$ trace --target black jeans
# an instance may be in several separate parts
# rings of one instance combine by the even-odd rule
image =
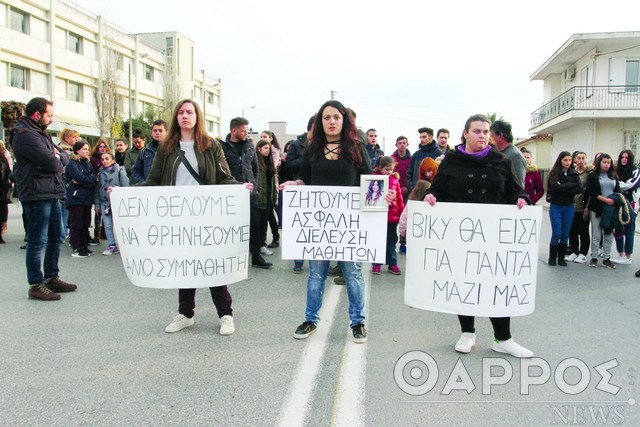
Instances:
[[[81,248],[86,248],[88,244],[89,227],[91,222],[91,205],[74,205],[70,206],[67,206],[69,213],[70,240],[71,246],[74,250]]]
[[[211,287],[209,288],[213,302],[216,308],[218,316],[221,317],[227,315],[232,316],[232,299],[227,286],[220,286],[218,287]],[[188,318],[192,318],[194,315],[196,288],[189,288],[187,289],[179,289],[179,313]]]
[[[495,339],[502,341],[507,340],[511,338],[510,329],[510,317],[504,317],[500,318],[489,318],[493,326]],[[461,326],[462,333],[475,333],[474,325],[475,317],[471,316],[457,315]]]
[[[255,256],[260,255],[261,240],[260,225],[260,215],[258,207],[258,201],[256,196],[250,196],[250,230],[249,243],[250,255]]]
[[[582,254],[586,256],[588,255],[590,245],[589,222],[589,216],[585,219],[582,211],[578,212],[575,212],[569,235],[569,241],[571,248],[573,254]]]

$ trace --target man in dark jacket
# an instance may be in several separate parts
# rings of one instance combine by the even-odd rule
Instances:
[[[427,157],[433,158],[434,160],[443,154],[433,137],[433,129],[425,127],[418,129],[420,136],[420,145],[418,150],[416,150],[412,156],[410,165],[407,171],[407,177],[408,191],[411,191],[419,179],[419,173],[420,163]]]
[[[252,183],[254,187],[250,200],[250,240],[249,244],[252,257],[252,266],[267,269],[271,268],[272,264],[265,261],[261,255],[260,250],[261,239],[260,234],[257,193],[257,186],[258,168],[255,148],[253,144],[247,137],[248,120],[242,117],[238,117],[231,120],[230,127],[230,132],[226,137],[225,141],[220,141],[223,150],[232,176],[236,181],[246,183]]]
[[[53,103],[43,98],[34,98],[26,104],[25,115],[20,118],[12,130],[12,144],[16,158],[15,175],[19,190],[19,198],[27,215],[27,235],[26,256],[27,278],[29,286],[28,298],[50,301],[60,299],[59,292],[69,292],[77,289],[76,285],[64,282],[59,277],[58,262],[63,229],[60,199],[66,197],[62,174],[69,159],[66,153],[57,149],[46,130],[53,120]],[[43,249],[45,250],[43,274],[41,257]]]
[[[144,181],[149,175],[157,149],[161,140],[163,139],[167,129],[166,122],[163,120],[157,120],[153,122],[151,130],[151,136],[152,140],[150,144],[142,149],[138,155],[132,168],[131,169],[131,175],[130,184],[136,184]]]
[[[371,161],[372,168],[375,168],[377,158],[384,155],[384,153],[377,142],[378,135],[376,129],[369,129],[366,134],[367,136],[367,143],[365,147]]]

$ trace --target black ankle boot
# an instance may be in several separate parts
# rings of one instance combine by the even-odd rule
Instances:
[[[551,266],[556,266],[557,264],[556,260],[558,255],[558,245],[554,245],[550,244],[549,247],[549,254],[548,265]]]
[[[567,266],[567,263],[564,258],[565,258],[567,250],[567,244],[558,244],[557,262],[559,266]]]
[[[272,263],[269,263],[264,260],[261,255],[257,254],[259,255],[254,255],[252,258],[252,266],[259,268],[268,269],[272,268]]]

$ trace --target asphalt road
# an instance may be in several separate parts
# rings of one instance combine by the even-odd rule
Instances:
[[[19,207],[12,204],[6,245],[0,245],[0,326],[0,425],[104,426],[141,425],[291,426],[295,425],[440,426],[640,425],[640,340],[634,326],[640,325],[640,281],[633,273],[640,265],[640,257],[634,257],[634,265],[609,270],[571,263],[567,268],[546,266],[547,246],[541,244],[536,310],[532,315],[512,319],[513,338],[534,351],[537,358],[529,363],[491,351],[492,330],[488,319],[477,319],[477,346],[470,355],[461,355],[452,350],[460,332],[455,316],[409,308],[403,304],[403,277],[385,273],[372,277],[367,267],[369,342],[363,345],[352,344],[347,333],[347,301],[345,288],[328,283],[319,331],[306,340],[293,340],[293,331],[304,319],[306,274],[293,275],[291,261],[280,261],[279,250],[268,259],[275,263],[272,270],[250,269],[248,281],[231,285],[236,333],[226,338],[218,334],[219,322],[207,291],[198,290],[195,326],[171,335],[162,331],[177,312],[177,291],[136,288],[127,281],[120,258],[97,255],[86,259],[72,258],[70,247],[63,247],[60,262],[62,279],[79,284],[78,292],[64,294],[58,302],[28,301]],[[548,241],[549,229],[546,212],[542,241]]]

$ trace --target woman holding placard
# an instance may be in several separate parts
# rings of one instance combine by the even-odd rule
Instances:
[[[519,209],[530,203],[528,196],[514,174],[511,161],[489,145],[490,133],[490,122],[484,115],[478,114],[467,119],[462,137],[462,143],[444,157],[432,184],[424,199],[433,207],[437,201],[448,202],[498,204],[516,204]],[[532,357],[534,353],[512,340],[510,329],[510,317],[494,318],[490,318],[494,332],[494,342],[492,349],[497,352],[509,354],[518,357]],[[455,350],[462,353],[469,353],[475,345],[476,339],[473,316],[458,315],[462,334],[455,346]]]
[[[281,184],[281,189],[289,185],[356,186],[360,186],[360,176],[373,173],[363,145],[358,140],[354,118],[340,102],[334,100],[323,103],[316,116],[310,141],[302,156],[302,162],[298,179]],[[349,262],[337,261],[346,283],[349,302],[350,327],[353,341],[357,343],[367,342],[367,333],[365,327],[364,293],[365,286],[360,262]],[[310,260],[307,288],[306,320],[295,330],[294,339],[305,339],[316,330],[325,287],[325,283],[329,267],[330,260]]]
[[[218,142],[209,137],[204,127],[203,115],[198,105],[193,100],[181,100],[174,111],[169,131],[159,146],[148,179],[137,185],[152,186],[177,186],[227,184],[238,184],[230,174],[226,159]],[[220,335],[230,335],[234,333],[235,327],[232,315],[232,298],[226,286],[209,287],[216,310],[221,322]],[[197,289],[179,289],[179,313],[165,329],[167,333],[177,332],[194,324],[195,293]],[[249,188],[253,188],[252,184],[245,184]]]

